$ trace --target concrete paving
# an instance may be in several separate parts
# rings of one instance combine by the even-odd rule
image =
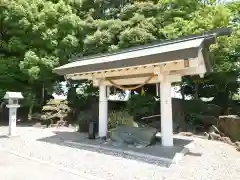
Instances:
[[[82,135],[73,131],[76,129],[66,128],[45,128],[47,129],[28,127],[18,127],[18,137],[7,138],[8,127],[0,127],[0,180],[44,180],[49,180],[55,178],[59,180],[123,180],[213,180],[235,180],[240,179],[240,154],[234,147],[222,142],[205,140],[200,138],[188,137],[196,142],[188,154],[178,164],[174,164],[167,168],[154,164],[143,162],[136,159],[130,159],[113,155],[108,155],[101,152],[93,152],[74,145],[66,145],[65,141],[77,141]]]
[[[6,152],[0,150],[0,179],[5,180],[33,180],[31,179],[38,180],[54,180],[52,179],[64,180],[68,179],[69,180],[90,180],[83,177],[64,171],[61,169],[56,168],[34,161],[21,157],[14,155],[10,153]]]

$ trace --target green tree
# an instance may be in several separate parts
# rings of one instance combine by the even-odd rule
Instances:
[[[1,26],[1,48],[0,52],[1,62],[1,79],[5,79],[6,82],[3,85],[2,91],[9,90],[21,91],[24,92],[26,98],[26,102],[30,107],[30,112],[35,103],[40,105],[43,101],[44,97],[44,92],[51,92],[53,84],[60,78],[55,74],[53,74],[52,69],[57,66],[67,63],[69,58],[75,53],[82,49],[83,45],[81,39],[83,39],[85,32],[85,24],[78,16],[73,13],[71,6],[62,1],[30,0],[12,0],[1,3],[0,20]],[[15,85],[19,83],[19,87]]]
[[[239,75],[239,15],[240,3],[237,1],[226,3],[220,1],[212,0],[205,1],[199,0],[151,0],[147,1],[137,0],[83,0],[79,1],[73,0],[0,0],[0,10],[0,95],[2,96],[6,90],[19,91],[24,92],[28,106],[32,107],[36,104],[42,104],[47,93],[51,94],[54,90],[57,83],[64,79],[51,72],[53,68],[68,63],[68,59],[74,59],[83,56],[115,51],[121,49],[152,42],[178,38],[179,37],[202,32],[216,28],[230,26],[234,27],[234,33],[229,37],[222,37],[217,39],[217,44],[211,48],[215,64],[214,68],[215,73],[207,75],[204,79],[199,81],[197,87],[193,77],[186,77],[183,85],[188,88],[188,93],[194,93],[196,97],[207,96],[219,97],[215,91],[225,92],[227,99],[236,91],[237,82],[236,80]],[[151,86],[148,85],[145,89],[152,90]],[[224,80],[224,87],[221,83],[222,77]],[[222,74],[219,77],[216,73]],[[198,89],[196,93],[196,86]]]

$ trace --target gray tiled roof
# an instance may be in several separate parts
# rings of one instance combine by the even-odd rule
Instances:
[[[187,59],[196,58],[198,54],[199,49],[202,48],[204,57],[205,60],[209,61],[208,54],[208,47],[215,42],[215,38],[218,36],[227,35],[231,34],[231,28],[223,28],[207,32],[198,35],[194,35],[174,40],[161,42],[157,42],[150,44],[142,46],[131,48],[117,52],[113,53],[109,53],[92,56],[88,56],[80,58],[78,58],[73,62],[67,64],[54,69],[55,72],[61,75],[77,73],[94,71],[132,66],[163,62],[181,59]],[[209,62],[206,62],[206,65],[209,66]]]

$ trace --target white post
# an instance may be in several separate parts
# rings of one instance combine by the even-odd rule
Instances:
[[[159,90],[160,84],[158,82],[156,85],[156,96],[159,97]]]
[[[9,110],[9,136],[15,136],[17,135],[16,128],[17,111],[17,107],[10,107]]]
[[[106,85],[100,84],[99,89],[99,136],[100,138],[105,137],[107,136],[107,132],[108,116],[108,103],[107,96]]]
[[[161,114],[161,129],[162,145],[165,146],[173,146],[173,134],[172,111],[172,107],[171,88],[171,81],[165,77],[164,77],[162,82],[160,84],[160,96]]]

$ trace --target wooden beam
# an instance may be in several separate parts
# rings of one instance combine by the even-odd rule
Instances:
[[[182,70],[172,71],[171,74],[179,74],[183,76],[186,75],[191,75],[204,74],[206,73],[206,69],[205,65],[200,65],[199,67],[195,67],[186,69],[187,70]]]
[[[116,84],[121,86],[124,85],[136,85],[143,84],[149,76],[145,76],[147,77],[140,77],[124,78],[117,78],[119,79],[114,78],[112,81]],[[177,82],[181,81],[181,76],[179,75],[170,75],[166,78],[171,82]],[[148,83],[148,84],[152,84],[161,83],[159,82],[163,81],[163,76],[158,77],[157,75],[151,79]],[[103,80],[102,83],[107,86],[114,86],[107,80]],[[99,84],[97,80],[93,81],[93,85],[95,86],[99,86]]]
[[[177,61],[173,61],[165,63],[151,64],[140,66],[130,67],[114,69],[98,71],[91,72],[87,73],[69,74],[68,77],[74,80],[86,79],[90,80],[97,79],[101,79],[111,77],[120,77],[124,76],[129,75],[149,74],[154,73],[157,71],[160,73],[165,72],[167,72],[175,70],[182,70],[188,68],[189,68],[190,65],[189,60],[175,60]]]

